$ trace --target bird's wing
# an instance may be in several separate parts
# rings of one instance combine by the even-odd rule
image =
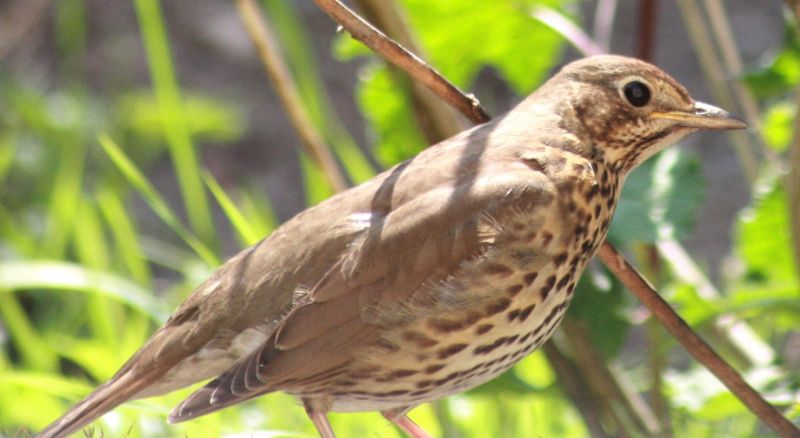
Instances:
[[[424,305],[434,311],[437,306],[469,306],[456,290],[438,292],[449,296],[432,295],[425,284],[444,280],[455,273],[463,263],[482,255],[501,234],[506,219],[520,213],[535,214],[536,209],[548,209],[556,190],[543,172],[516,161],[495,171],[483,169],[457,179],[453,184],[436,186],[399,205],[385,214],[378,212],[362,213],[356,218],[365,224],[362,231],[321,279],[301,297],[270,338],[260,349],[192,395],[172,412],[170,420],[174,422],[186,420],[273,390],[332,378],[358,353],[381,341],[381,332],[389,326],[415,317],[412,311]],[[416,302],[417,308],[407,305]]]

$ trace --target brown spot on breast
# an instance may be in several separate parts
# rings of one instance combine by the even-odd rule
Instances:
[[[405,369],[398,369],[400,370],[395,370],[391,372],[386,375],[386,378],[391,379],[395,379],[402,378],[414,375],[418,373],[418,371],[417,370]]]
[[[485,307],[485,316],[491,316],[501,312],[508,308],[512,302],[507,298],[502,298],[490,304]]]
[[[372,394],[381,397],[388,397],[404,395],[410,392],[407,390],[394,390],[392,391],[383,392],[379,392]]]
[[[436,365],[431,365],[426,367],[423,371],[427,374],[432,374],[444,368],[446,366],[443,364],[434,364]]]
[[[417,331],[410,330],[403,332],[402,339],[406,341],[413,342],[417,347],[422,348],[428,348],[437,345],[438,341],[430,337],[423,333]]]
[[[498,276],[503,277],[511,275],[514,272],[510,268],[504,265],[496,263],[493,263],[486,266],[486,270],[489,274]]]
[[[556,286],[557,289],[563,289],[568,283],[570,279],[570,274],[568,273],[561,277],[557,283]]]
[[[597,184],[593,184],[588,190],[584,192],[584,197],[587,202],[592,200],[597,194],[599,190],[599,188]]]
[[[460,330],[465,327],[462,322],[458,320],[447,319],[443,318],[430,318],[427,322],[428,326],[439,332],[446,333]]]
[[[515,284],[507,288],[507,293],[508,291],[509,296],[513,297],[517,295],[523,289],[523,285],[519,284]]]
[[[433,380],[425,379],[427,380],[422,380],[418,382],[414,383],[417,388],[425,388],[431,386],[434,382]]]
[[[542,243],[545,247],[546,246],[551,242],[553,238],[553,234],[547,231],[543,231],[541,234],[542,239]]]
[[[550,275],[552,276],[548,277],[546,281],[544,286],[540,289],[540,293],[542,301],[546,300],[551,290],[555,284],[556,280],[556,279],[555,275]]]
[[[451,356],[456,354],[461,351],[465,349],[468,345],[463,343],[455,344],[443,348],[437,351],[437,357],[440,359],[444,359]]]
[[[536,272],[532,272],[527,274],[523,277],[523,280],[527,286],[529,286],[534,282],[538,275],[538,273]]]
[[[494,326],[491,324],[482,324],[477,327],[475,331],[477,335],[482,335],[490,331]]]
[[[456,378],[460,375],[460,372],[454,372],[449,374],[443,378],[435,381],[435,385],[440,386]]]
[[[554,258],[554,263],[556,267],[558,267],[565,263],[569,255],[565,252],[560,254]]]
[[[514,309],[507,313],[507,320],[510,322],[514,321],[519,314],[520,313],[520,309]]]
[[[489,353],[502,346],[507,343],[510,343],[517,339],[518,335],[513,335],[515,336],[510,336],[497,338],[494,342],[476,347],[473,351],[473,354],[478,355],[484,355]]]
[[[530,315],[536,305],[535,304],[531,304],[531,305],[525,308],[520,312],[519,316],[519,320],[522,322],[526,320]]]

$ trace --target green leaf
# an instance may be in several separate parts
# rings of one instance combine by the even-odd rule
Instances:
[[[781,50],[766,67],[758,71],[746,75],[742,78],[757,98],[767,98],[777,96],[787,92],[795,87],[800,81],[800,40],[794,17],[786,19],[783,45]]]
[[[429,54],[431,64],[447,78],[460,86],[468,87],[482,68],[489,67],[496,68],[518,94],[526,94],[533,90],[546,76],[555,64],[562,45],[562,38],[555,32],[531,16],[530,12],[533,5],[542,3],[554,6],[560,2],[552,1],[531,1],[505,0],[489,2],[469,2],[461,0],[440,0],[433,2],[425,0],[402,0],[401,4],[405,7],[411,26],[416,32],[425,53]]]
[[[193,93],[187,93],[181,103],[191,137],[199,141],[226,142],[231,142],[241,138],[245,128],[243,115],[236,106],[224,100]],[[167,141],[164,122],[159,110],[159,102],[155,95],[149,91],[140,90],[121,95],[116,104],[117,123],[121,128],[142,139],[143,145]]]
[[[753,206],[741,214],[736,233],[736,251],[742,258],[746,265],[744,283],[753,286],[767,286],[784,288],[799,285],[795,268],[794,257],[791,247],[789,214],[786,203],[786,194],[781,184],[776,180],[768,184],[754,202]]]
[[[617,242],[645,242],[652,243],[661,238],[670,238],[679,239],[691,233],[694,225],[695,216],[705,197],[705,181],[698,161],[676,148],[670,148],[645,162],[628,177],[609,232],[610,237]]]
[[[606,358],[615,357],[623,345],[631,323],[625,316],[628,295],[620,283],[612,276],[602,277],[604,273],[587,270],[576,286],[575,294],[566,317],[578,319],[585,322],[587,327],[592,328],[588,331],[592,344],[598,348]]]
[[[763,129],[764,139],[767,145],[778,151],[785,151],[788,147],[792,138],[796,113],[796,105],[787,102],[772,105],[766,112],[764,116]]]
[[[386,67],[375,64],[365,70],[361,76],[363,82],[358,86],[357,95],[358,101],[366,117],[369,121],[376,141],[376,155],[379,162],[387,167],[410,158],[428,146],[421,134],[414,119],[411,101],[407,93],[398,92],[398,87]]]

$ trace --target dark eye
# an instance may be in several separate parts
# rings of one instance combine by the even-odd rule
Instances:
[[[641,107],[646,105],[650,101],[651,95],[649,88],[641,82],[637,81],[632,81],[625,85],[623,89],[623,93],[630,104],[636,107]]]

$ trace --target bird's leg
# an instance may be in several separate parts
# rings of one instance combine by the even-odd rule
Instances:
[[[327,418],[325,413],[319,412],[309,412],[308,415],[320,435],[320,438],[335,438],[334,432]]]
[[[326,416],[326,410],[320,409],[315,409],[313,405],[316,404],[312,401],[304,398],[303,402],[306,412],[317,430],[321,438],[336,438],[333,430]]]
[[[408,434],[411,438],[431,438],[431,436],[423,429],[409,418],[406,414],[407,410],[396,411],[392,410],[388,411],[383,411],[382,414],[387,419],[392,422]]]

